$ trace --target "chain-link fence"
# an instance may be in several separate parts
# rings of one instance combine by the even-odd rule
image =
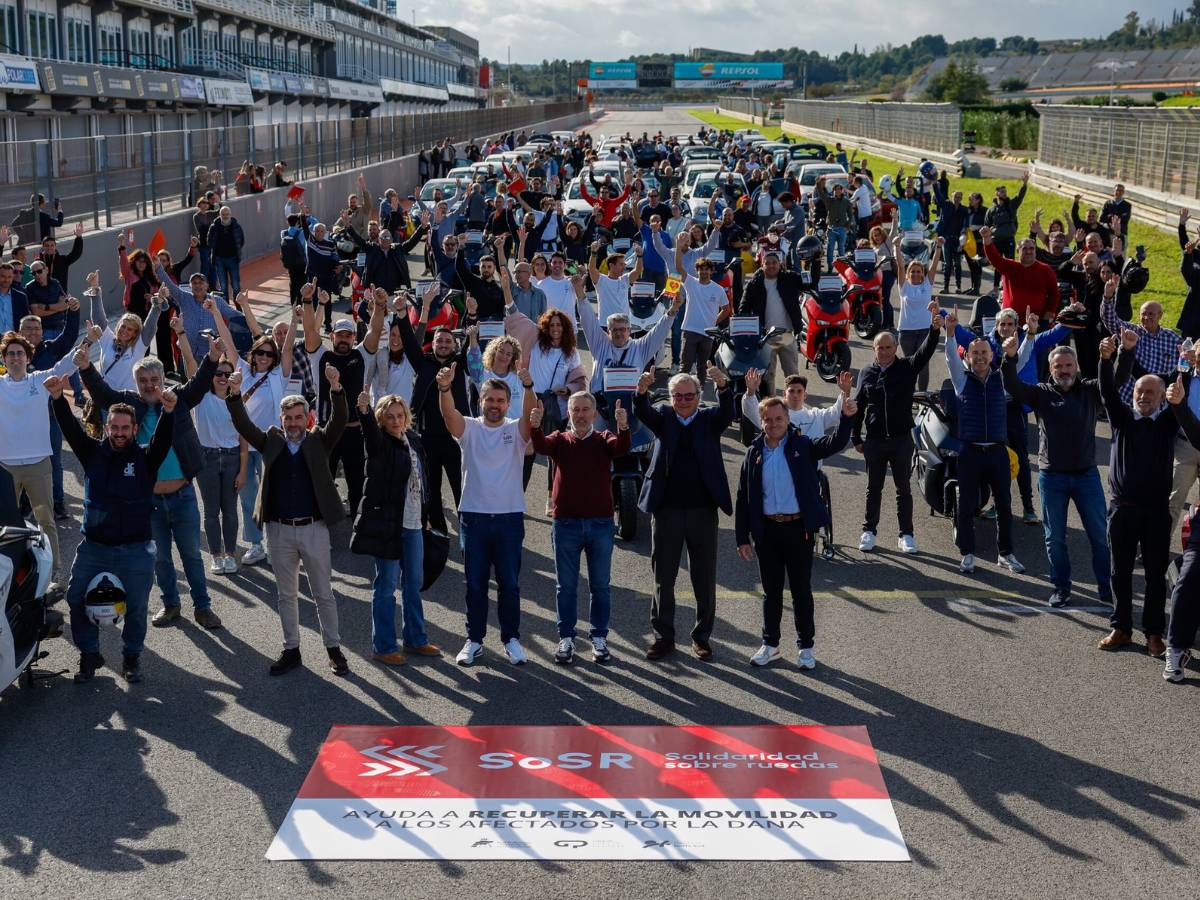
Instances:
[[[907,103],[805,100],[786,100],[784,120],[793,125],[948,154],[961,148],[961,110],[953,104],[933,103]]]
[[[1189,108],[1137,109],[1109,108],[1079,108],[1047,105],[1040,107],[1039,162],[1113,181],[1192,198],[1200,197],[1200,110]]]
[[[197,166],[221,173],[221,184],[232,185],[238,171],[246,159],[264,167],[269,180],[275,160],[286,161],[290,179],[298,182],[418,152],[449,136],[455,143],[585,112],[586,104],[580,101],[485,109],[241,127],[155,132],[43,141],[0,142],[0,211],[0,220],[8,221],[29,204],[32,193],[45,194],[48,208],[59,198],[66,215],[65,225],[80,221],[95,230],[191,207],[193,179]]]
[[[764,104],[762,100],[757,98],[727,95],[718,98],[717,105],[721,110],[761,119],[764,111]]]

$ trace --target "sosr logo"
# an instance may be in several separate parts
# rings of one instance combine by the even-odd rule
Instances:
[[[439,758],[438,751],[445,745],[435,745],[418,748],[414,745],[391,747],[387,745],[379,745],[359,751],[374,761],[364,763],[366,771],[360,773],[360,777],[366,777],[384,775],[391,777],[401,777],[409,775],[428,776],[446,771],[447,767],[432,760]]]

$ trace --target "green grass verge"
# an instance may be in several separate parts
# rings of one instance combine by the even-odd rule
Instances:
[[[1200,106],[1200,96],[1184,96],[1181,95],[1169,97],[1161,102],[1157,105],[1164,107],[1181,107]]]
[[[1135,222],[1130,223],[1129,249],[1140,244],[1146,247],[1150,279],[1147,289],[1135,299],[1138,303],[1154,299],[1164,306],[1166,323],[1173,327],[1178,318],[1185,296],[1185,287],[1178,270],[1180,253],[1175,232]],[[1062,218],[1064,211],[1069,211],[1070,196],[1030,187],[1021,208],[1020,220],[1028,223],[1036,209],[1041,208],[1043,225],[1055,218]],[[967,194],[978,191],[990,202],[997,184],[1004,183],[1009,186],[1010,195],[1015,195],[1017,187],[1016,180],[992,178],[952,178],[952,188]],[[690,110],[691,114],[707,124],[718,128],[735,130],[750,125],[742,120],[701,110]],[[877,177],[888,172],[893,174],[902,165],[898,161],[872,153],[869,157],[869,166]],[[781,133],[779,126],[763,126],[758,129],[768,138],[777,139]],[[790,136],[804,138],[802,133],[789,131]],[[848,147],[854,147],[851,139],[842,142]]]

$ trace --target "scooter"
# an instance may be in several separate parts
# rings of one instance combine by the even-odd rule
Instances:
[[[636,416],[634,402],[637,381],[641,374],[641,370],[629,367],[611,367],[604,370],[605,388],[597,398],[598,418],[597,427],[606,427],[615,430],[614,413],[617,401],[626,412],[631,438],[631,445],[628,453],[612,461],[611,476],[617,534],[623,541],[633,541],[637,536],[640,514],[638,502],[656,436]],[[652,400],[661,399],[656,393]]]
[[[900,271],[904,272],[912,262],[919,262],[928,271],[932,253],[929,239],[926,230],[910,230],[903,233],[899,246],[901,257]]]
[[[62,672],[40,672],[35,665],[49,654],[41,648],[43,642],[62,634],[64,619],[62,613],[49,608],[46,597],[53,566],[49,541],[41,530],[24,521],[17,511],[11,476],[0,469],[0,494],[7,498],[0,510],[0,520],[6,523],[0,529],[0,596],[4,597],[4,616],[0,618],[0,690],[20,680],[22,687],[30,688],[36,681],[54,677]]]
[[[856,249],[850,257],[834,260],[833,265],[847,287],[858,287],[862,289],[851,293],[850,315],[856,334],[863,339],[872,339],[882,326],[883,319],[882,300],[882,281],[881,262],[877,260],[874,251],[867,249]]]
[[[801,347],[808,364],[815,367],[820,378],[827,383],[834,383],[839,372],[850,369],[851,355],[848,340],[851,315],[849,298],[853,292],[862,291],[861,286],[845,287],[840,275],[821,275],[814,290],[805,291],[804,307],[805,339]]]
[[[912,403],[918,410],[913,430],[914,448],[913,474],[917,481],[919,491],[930,507],[930,514],[955,519],[958,500],[957,459],[964,446],[955,434],[955,394],[947,381],[940,392],[916,392]],[[977,513],[990,501],[990,490],[986,484],[981,484]]]
[[[786,330],[775,326],[763,332],[758,316],[736,316],[729,319],[727,325],[706,329],[706,334],[714,340],[714,362],[731,379],[735,396],[745,392],[745,375],[751,369],[765,371],[770,364],[771,351],[767,344],[773,338]],[[739,414],[742,443],[747,447],[753,440],[757,430]]]

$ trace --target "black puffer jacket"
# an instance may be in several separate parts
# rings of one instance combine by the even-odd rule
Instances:
[[[367,456],[364,494],[354,526],[350,547],[352,552],[380,558],[403,561],[403,525],[411,466],[411,459],[408,448],[402,441],[382,431],[377,424],[372,413],[361,417],[363,436]],[[411,429],[405,435],[415,451],[421,467],[422,493],[421,527],[428,523],[430,499],[425,480],[426,463],[422,445],[415,431]]]

